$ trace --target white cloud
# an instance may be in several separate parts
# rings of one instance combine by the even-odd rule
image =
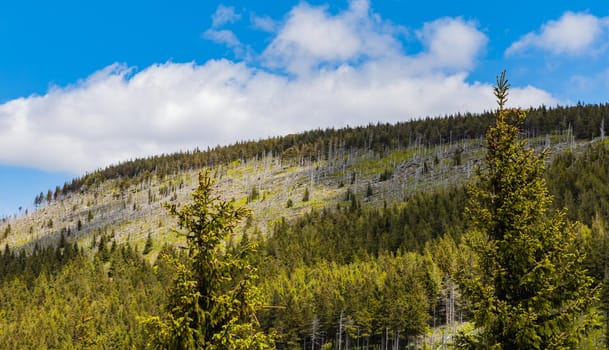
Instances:
[[[477,30],[475,23],[465,21],[459,18],[443,18],[424,25],[422,30],[417,33],[419,37],[427,48],[427,52],[423,54],[420,58],[428,64],[437,67],[459,70],[468,70],[474,67],[476,58],[486,45],[488,40],[484,34]]]
[[[221,44],[223,44],[231,48],[240,46],[241,44],[233,32],[229,30],[222,30],[208,29],[203,33],[203,37],[207,39],[215,42]]]
[[[224,60],[210,60],[200,66],[194,63],[168,63],[151,66],[139,72],[122,65],[112,65],[71,86],[53,88],[47,94],[13,100],[0,106],[0,162],[52,170],[83,172],[132,158],[279,135],[316,128],[403,121],[419,117],[488,110],[495,107],[491,85],[467,82],[467,73],[484,47],[487,38],[472,23],[448,18],[428,23],[418,32],[425,51],[409,56],[402,52],[398,36],[402,29],[384,22],[371,11],[367,1],[353,1],[347,11],[332,16],[324,9],[302,4],[293,9],[282,24],[272,42],[258,59],[273,66],[273,70],[243,62]],[[543,104],[552,105],[557,102],[545,91],[527,87],[511,89],[511,102],[525,106]],[[215,39],[226,44],[239,42],[227,35]],[[294,66],[295,59],[301,67]]]
[[[212,27],[217,28],[225,24],[229,23],[233,23],[241,19],[241,14],[236,13],[234,7],[228,7],[221,4],[217,8],[215,12],[212,16]]]
[[[609,18],[599,18],[587,13],[580,13],[566,12],[557,20],[551,20],[544,24],[538,32],[532,32],[525,35],[520,39],[512,44],[506,51],[506,55],[510,55],[530,49],[539,49],[550,52],[554,54],[564,54],[577,55],[594,51],[594,45],[598,43],[609,26]]]
[[[255,29],[257,29],[268,32],[275,32],[278,26],[278,23],[274,20],[268,16],[259,16],[253,13],[250,17],[250,21],[252,25]]]
[[[401,51],[401,45],[391,32],[393,28],[385,23],[381,23],[378,16],[370,12],[368,0],[351,1],[349,8],[335,16],[329,14],[326,7],[313,7],[306,3],[302,3],[291,10],[284,24],[280,29],[275,38],[262,54],[265,63],[271,67],[284,69],[288,72],[301,75],[309,74],[323,64],[337,64],[354,61],[366,57],[379,57],[395,55]]]
[[[220,3],[212,17],[212,27],[203,32],[202,37],[213,42],[224,45],[233,50],[235,57],[242,58],[245,56],[249,48],[242,44],[233,31],[226,29],[221,29],[219,28],[228,23],[233,23],[241,19],[241,14],[235,13],[234,7],[227,7],[221,4]]]
[[[315,71],[324,65],[332,67],[340,64],[357,62],[363,60],[373,60],[405,57],[399,37],[407,30],[402,27],[396,26],[381,20],[379,15],[372,12],[366,0],[351,1],[348,9],[334,16],[330,15],[325,7],[313,7],[304,3],[292,9],[284,25],[262,56],[268,66],[275,68],[281,68],[291,73],[303,76]],[[417,32],[417,36],[425,48],[424,52],[418,55],[409,57],[401,62],[411,70],[421,73],[436,70],[462,71],[471,69],[489,39],[477,29],[475,23],[458,18],[443,18],[426,24]]]

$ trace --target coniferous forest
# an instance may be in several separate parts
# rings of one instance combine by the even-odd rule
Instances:
[[[84,348],[89,349],[268,349],[317,349],[494,348],[499,349],[600,348],[609,346],[608,328],[609,290],[609,143],[605,141],[604,118],[609,116],[608,105],[582,105],[518,111],[503,107],[510,87],[502,74],[497,81],[498,110],[480,115],[458,115],[386,125],[315,131],[224,147],[134,160],[96,171],[48,192],[47,206],[60,205],[62,198],[84,195],[101,184],[114,181],[117,199],[123,200],[130,188],[142,188],[151,178],[171,179],[187,171],[202,171],[188,201],[178,201],[167,187],[165,206],[170,219],[146,217],[158,227],[172,226],[167,237],[148,233],[146,241],[122,238],[119,226],[94,227],[98,214],[92,210],[73,227],[50,238],[38,237],[18,245],[6,244],[0,256],[0,349]],[[394,150],[429,149],[466,141],[480,148],[478,158],[461,158],[462,151],[451,153],[450,158],[419,162],[421,177],[434,165],[472,163],[471,176],[405,191],[399,199],[384,197],[377,184],[391,182],[400,164],[350,172],[336,168],[335,173],[347,174],[332,184],[345,192],[333,201],[319,204],[312,186],[305,182],[306,191],[280,206],[304,206],[303,215],[273,217],[264,231],[252,223],[257,214],[243,207],[248,203],[262,203],[267,193],[255,186],[244,201],[215,194],[215,181],[223,175],[220,167],[269,155],[286,167],[307,167],[361,150],[382,159]],[[5,218],[2,231],[5,240],[13,236],[17,221],[29,218]],[[356,194],[357,175],[367,172],[374,173]],[[42,213],[46,197],[42,192],[34,201]],[[154,203],[156,194],[149,190],[148,201]],[[136,211],[135,202],[121,210]],[[59,223],[43,222],[47,229]],[[560,145],[551,149],[544,146],[551,143]]]

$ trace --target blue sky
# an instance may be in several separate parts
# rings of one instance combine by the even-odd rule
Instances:
[[[392,122],[464,111],[476,112],[495,107],[490,89],[497,74],[506,68],[512,85],[512,103],[520,106],[609,102],[609,4],[605,1],[558,1],[546,2],[514,1],[501,8],[487,1],[447,2],[391,0],[379,1],[204,1],[176,0],[122,1],[108,0],[103,2],[22,0],[0,2],[0,175],[0,216],[30,207],[36,194],[97,168],[132,158],[230,143],[322,127]]]

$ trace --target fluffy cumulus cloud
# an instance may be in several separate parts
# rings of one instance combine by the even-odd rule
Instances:
[[[474,112],[495,108],[491,86],[483,83],[468,83],[467,77],[488,40],[474,23],[458,18],[442,18],[413,31],[423,47],[422,53],[406,54],[400,44],[405,29],[385,22],[371,10],[367,1],[353,0],[345,11],[331,15],[327,9],[302,3],[291,10],[284,20],[273,24],[274,35],[267,48],[256,57],[256,63],[225,60],[209,60],[203,64],[166,62],[137,71],[123,65],[114,64],[71,86],[53,88],[47,94],[12,100],[0,106],[0,162],[56,170],[83,172],[132,158],[279,135],[315,128],[353,126],[379,122],[394,122],[466,111]],[[511,102],[524,106],[557,103],[548,93],[533,87],[512,89]],[[214,16],[215,27],[236,19],[234,11],[223,9]],[[218,41],[232,41],[229,36]]]
[[[595,16],[587,13],[580,13],[566,12],[557,20],[552,20],[544,24],[538,32],[532,32],[527,34],[513,44],[506,50],[506,54],[510,55],[532,49],[539,49],[550,52],[554,54],[561,54],[578,55],[586,53],[595,53],[593,49],[599,41],[608,39],[609,17],[601,18]]]
[[[452,18],[443,18],[424,25],[422,30],[418,31],[418,36],[427,48],[427,51],[420,58],[429,65],[460,70],[468,70],[473,68],[477,56],[486,45],[487,41],[486,36],[477,29],[475,23]]]
[[[283,69],[290,73],[303,76],[316,71],[322,66],[328,66],[353,63],[365,59],[398,56],[401,50],[399,40],[394,36],[395,28],[382,22],[379,17],[369,11],[369,2],[360,0],[353,0],[348,9],[336,15],[330,15],[325,7],[313,7],[306,3],[302,3],[291,10],[285,22],[274,39],[262,54],[262,58],[265,64],[270,67]]]

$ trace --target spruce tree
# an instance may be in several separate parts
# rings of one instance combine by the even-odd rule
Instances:
[[[153,246],[153,241],[151,235],[151,233],[148,233],[144,248],[142,254],[145,255],[149,254],[152,250]]]
[[[257,330],[256,309],[259,305],[257,290],[253,284],[256,270],[245,262],[244,256],[251,247],[241,247],[239,255],[232,254],[225,246],[227,240],[241,219],[250,215],[247,209],[234,207],[234,203],[222,201],[218,196],[212,194],[213,182],[208,172],[199,174],[199,187],[192,193],[193,203],[178,208],[174,203],[165,205],[171,215],[176,218],[180,229],[184,230],[187,243],[187,255],[184,259],[167,257],[175,266],[177,275],[169,292],[169,302],[166,315],[162,317],[149,317],[143,321],[153,330],[151,345],[161,349],[202,349],[206,350],[261,349],[272,348],[273,342],[271,338]]]
[[[475,183],[469,188],[470,200],[466,212],[471,221],[473,230],[465,241],[472,250],[474,258],[460,276],[461,288],[472,302],[474,321],[478,329],[473,336],[465,337],[466,347],[490,349],[558,349],[573,348],[597,322],[598,316],[590,310],[591,303],[598,297],[591,287],[591,279],[582,267],[583,254],[576,247],[576,235],[572,226],[565,222],[563,211],[549,210],[552,200],[543,177],[545,152],[537,154],[528,146],[519,133],[527,114],[520,110],[506,108],[509,85],[504,72],[498,77],[494,92],[499,105],[494,126],[489,129],[486,136],[487,150],[484,166],[479,169]]]

